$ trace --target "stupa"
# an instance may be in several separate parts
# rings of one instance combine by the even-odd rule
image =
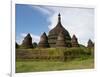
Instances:
[[[78,40],[76,36],[74,34],[71,41],[72,45],[72,47],[79,47]]]
[[[41,35],[40,41],[38,45],[39,48],[48,48],[49,46],[48,42],[48,38],[45,32]]]
[[[94,47],[94,44],[91,40],[90,38],[88,41],[88,43],[87,47],[91,48]]]
[[[32,38],[30,34],[28,33],[26,37],[24,39],[22,43],[22,47],[25,48],[33,48],[32,42]]]
[[[71,47],[71,38],[68,31],[62,26],[61,21],[61,16],[59,12],[58,17],[58,22],[56,26],[51,30],[49,31],[48,38],[48,42],[51,48],[52,47],[56,47],[57,38],[58,38],[60,32],[64,32],[63,33],[65,37],[66,45],[67,43],[66,47]]]

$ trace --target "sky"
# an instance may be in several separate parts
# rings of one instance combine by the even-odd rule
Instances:
[[[87,8],[71,7],[60,7],[51,6],[35,5],[20,4],[16,4],[16,8],[15,12],[16,14],[14,15],[16,15],[15,19],[16,31],[16,41],[19,45],[20,43],[21,45],[22,41],[27,34],[30,33],[32,37],[32,42],[36,42],[38,43],[43,32],[47,32],[46,33],[48,36],[48,32],[56,26],[58,19],[58,15],[60,12],[61,16],[61,21],[64,28],[69,32],[71,37],[72,37],[74,33],[78,39],[78,41],[80,44],[87,45],[87,42],[90,38],[94,43],[94,9],[92,8]]]

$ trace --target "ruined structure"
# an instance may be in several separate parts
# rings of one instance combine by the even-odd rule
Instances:
[[[72,42],[72,47],[79,47],[78,41],[76,36],[74,34],[72,37],[71,44]]]
[[[19,48],[19,46],[17,42],[15,42],[15,47],[18,48]]]
[[[38,45],[39,48],[48,48],[49,47],[48,38],[45,32],[44,32],[41,37],[40,40],[39,44]]]
[[[71,39],[69,32],[62,26],[61,21],[61,16],[62,15],[58,14],[58,20],[57,24],[53,29],[49,31],[48,36],[47,36],[45,32],[41,35],[40,40],[37,46],[36,42],[35,44],[34,42],[33,45],[32,45],[32,39],[29,33],[26,37],[25,37],[23,41],[22,46],[26,48],[33,48],[33,46],[34,45],[34,48],[38,47],[41,48],[46,48],[51,47],[49,48],[56,47],[79,47],[78,40],[76,36],[74,34]],[[88,42],[88,46],[86,47],[93,47],[94,45],[92,41],[90,39]]]
[[[49,32],[48,38],[48,42],[51,48],[52,47],[56,47],[57,38],[58,38],[60,32],[64,32],[63,33],[65,37],[66,45],[66,47],[71,47],[71,38],[68,31],[62,26],[61,21],[61,17],[59,13],[58,18],[58,22],[56,26],[51,30]]]
[[[66,44],[65,37],[63,32],[60,32],[57,38],[56,45],[56,47],[66,47],[67,45]]]
[[[94,44],[91,40],[90,38],[88,41],[88,43],[87,47],[91,48],[94,47]]]
[[[24,48],[33,48],[32,42],[32,38],[30,34],[28,33],[26,37],[24,39],[21,46]]]

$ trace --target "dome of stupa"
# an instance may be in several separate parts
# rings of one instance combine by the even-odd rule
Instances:
[[[58,23],[57,24],[53,29],[49,31],[48,40],[49,44],[51,47],[55,47],[55,46],[57,39],[58,36],[60,32],[63,32],[67,43],[68,43],[69,48],[71,45],[70,40],[71,42],[71,38],[68,31],[62,26],[61,21],[61,16],[62,15],[58,14]]]

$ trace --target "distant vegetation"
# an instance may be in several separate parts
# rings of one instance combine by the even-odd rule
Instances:
[[[93,48],[77,47],[79,48],[42,48],[28,49],[16,49],[16,59],[18,60],[25,59],[23,60],[27,59],[40,60],[56,60],[65,61],[70,59],[81,58],[85,58],[89,56],[93,56],[94,53],[93,50],[94,52]]]

